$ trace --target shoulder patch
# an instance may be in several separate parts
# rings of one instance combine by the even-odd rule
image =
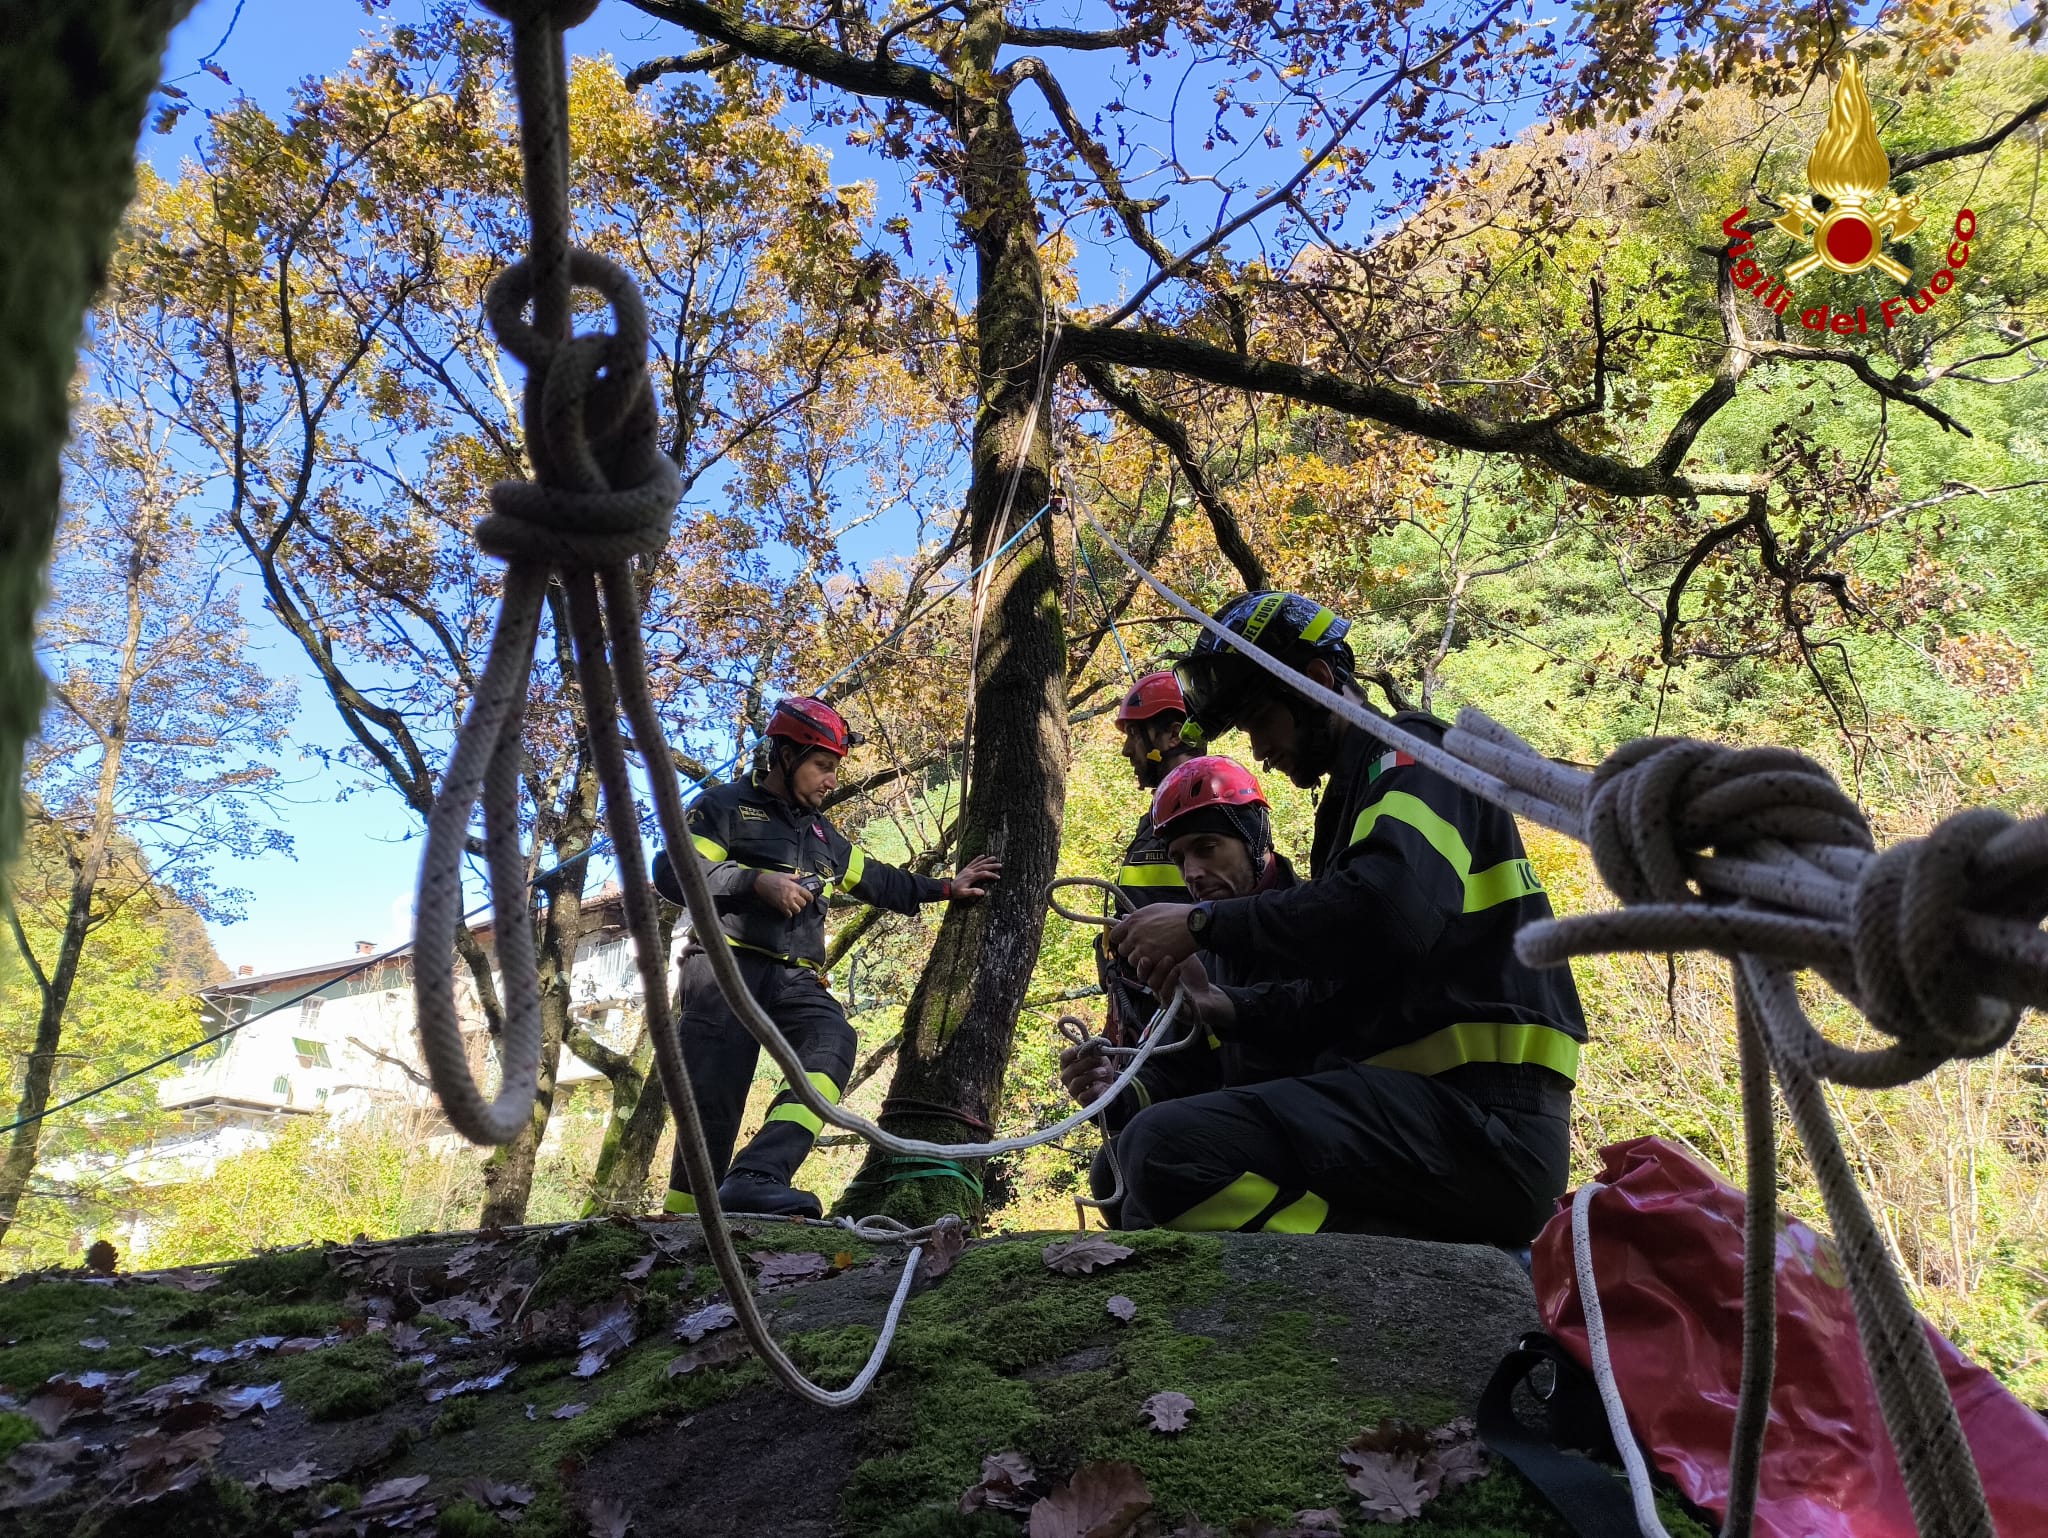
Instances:
[[[1404,752],[1394,750],[1386,753],[1371,763],[1368,768],[1368,784],[1375,782],[1384,774],[1398,767],[1411,766],[1416,762],[1414,758]]]
[[[764,809],[742,802],[736,809],[739,817],[743,819],[766,821],[770,820],[769,815]]]

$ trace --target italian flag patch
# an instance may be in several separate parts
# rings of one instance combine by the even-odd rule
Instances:
[[[1372,763],[1368,770],[1368,784],[1376,782],[1383,774],[1400,767],[1413,765],[1415,761],[1411,755],[1397,751],[1390,751]]]

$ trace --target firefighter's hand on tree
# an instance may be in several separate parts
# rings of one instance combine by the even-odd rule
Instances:
[[[1196,942],[1186,923],[1191,904],[1156,903],[1118,922],[1109,932],[1110,946],[1137,974],[1153,994],[1162,999],[1168,997],[1175,969],[1194,954]]]
[[[1064,1049],[1059,1060],[1059,1072],[1062,1085],[1077,1104],[1087,1105],[1100,1096],[1116,1077],[1118,1070],[1112,1059],[1099,1048],[1074,1046]]]
[[[781,872],[761,871],[756,874],[754,889],[755,896],[770,909],[785,916],[795,916],[813,901],[813,894],[794,878]]]
[[[968,862],[950,880],[947,896],[950,901],[976,901],[985,896],[988,888],[999,878],[1002,869],[1001,860],[991,855],[982,855]]]

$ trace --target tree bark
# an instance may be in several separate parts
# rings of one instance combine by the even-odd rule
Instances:
[[[11,865],[21,838],[20,778],[23,746],[37,730],[45,692],[34,649],[34,627],[59,509],[61,455],[84,312],[101,282],[120,216],[133,192],[134,148],[169,32],[191,0],[47,0],[7,6],[0,43],[0,164],[12,169],[0,182],[0,324],[0,547],[0,870]]]
[[[572,1051],[607,1077],[613,1100],[582,1216],[588,1217],[615,1214],[636,1215],[646,1210],[651,1163],[666,1124],[666,1104],[659,1090],[647,1093],[653,1054],[652,1040],[644,1020],[628,1053],[617,1052],[600,1043],[583,1024],[572,1024],[566,1043]]]
[[[907,1006],[897,1068],[881,1121],[891,1130],[937,1141],[964,1141],[979,1135],[959,1115],[987,1125],[999,1103],[1018,1012],[1037,957],[1044,920],[1042,893],[1056,872],[1068,747],[1061,584],[1051,527],[1042,522],[987,576],[978,656],[974,659],[974,728],[959,850],[962,860],[990,852],[1004,860],[1003,876],[986,900],[948,909],[930,959]],[[1004,30],[1000,4],[975,0],[962,33],[961,76],[976,83],[958,109],[966,160],[962,182],[967,224],[977,252],[978,409],[967,503],[971,550],[977,566],[1048,501],[1050,455],[1048,302],[1037,248],[1038,221],[1017,124],[990,76]],[[979,1189],[958,1178],[901,1178],[913,1170],[873,1150],[841,1203],[841,1211],[883,1212],[920,1224],[948,1211],[979,1218]],[[1043,383],[1048,399],[1032,412]]]

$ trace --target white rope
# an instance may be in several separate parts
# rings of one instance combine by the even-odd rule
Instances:
[[[1603,1313],[1595,1278],[1589,1227],[1589,1207],[1592,1197],[1606,1187],[1598,1181],[1588,1181],[1577,1190],[1572,1204],[1572,1244],[1575,1273],[1584,1316],[1593,1373],[1612,1436],[1624,1464],[1637,1521],[1644,1538],[1670,1538],[1657,1513],[1654,1488],[1626,1414],[1612,1367]]]

